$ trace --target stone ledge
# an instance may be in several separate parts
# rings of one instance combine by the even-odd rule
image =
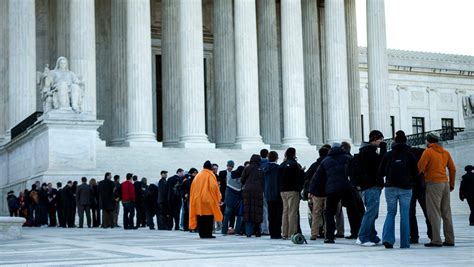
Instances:
[[[24,218],[20,217],[1,217],[0,215],[0,240],[11,240],[18,239],[22,237],[22,227],[26,220]]]

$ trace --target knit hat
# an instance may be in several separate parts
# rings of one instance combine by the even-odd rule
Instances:
[[[394,139],[395,143],[405,143],[407,142],[407,138],[404,132],[405,131],[400,130],[395,133],[395,137]]]
[[[465,171],[469,173],[473,171],[473,169],[474,169],[472,165],[469,165],[465,166]]]
[[[369,142],[372,142],[378,140],[385,137],[383,135],[379,130],[372,130],[369,134]]]
[[[228,161],[227,162],[227,166],[232,167],[232,169],[235,165],[234,161],[230,160]]]
[[[212,170],[212,166],[213,167],[211,162],[208,160],[204,162],[206,163],[203,164],[203,168],[206,169]]]
[[[426,135],[426,140],[430,143],[438,143],[440,138],[438,134],[435,132],[431,132]]]

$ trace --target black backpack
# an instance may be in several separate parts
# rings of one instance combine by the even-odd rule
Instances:
[[[364,175],[364,173],[360,165],[360,161],[359,154],[357,153],[353,155],[353,157],[346,161],[345,165],[346,173],[350,180],[353,186],[360,187],[362,184],[362,178]]]
[[[412,181],[411,176],[409,172],[410,171],[409,160],[409,152],[399,152],[393,151],[388,163],[385,168],[386,182],[386,186],[393,186],[408,189],[412,187]]]

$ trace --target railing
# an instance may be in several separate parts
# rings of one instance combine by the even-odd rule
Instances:
[[[12,140],[19,135],[24,132],[37,121],[37,119],[44,113],[42,112],[35,112],[19,123],[14,127],[11,130],[11,140]]]
[[[440,137],[440,142],[451,140],[453,140],[457,133],[465,131],[464,130],[464,128],[456,127],[450,127],[452,128],[447,128],[435,130],[427,132],[419,133],[405,136],[407,137],[407,144],[413,147],[424,145],[426,140],[426,135],[430,132],[437,132]],[[387,143],[387,147],[390,151],[391,147],[391,146],[394,141],[392,138],[390,138],[383,141]]]

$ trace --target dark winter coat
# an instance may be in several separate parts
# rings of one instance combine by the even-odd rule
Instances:
[[[98,188],[99,194],[99,208],[105,210],[110,211],[115,209],[115,204],[114,191],[116,187],[115,183],[114,182],[110,180],[105,179],[101,181],[100,180]]]
[[[253,154],[250,160],[250,164],[243,171],[241,179],[241,183],[243,184],[242,194],[244,206],[244,213],[243,218],[245,222],[260,223],[263,221],[263,172],[260,166],[260,155]]]
[[[323,180],[318,183],[316,183],[316,174],[317,170],[326,157],[327,156],[318,158],[316,162],[312,164],[306,173],[306,175],[305,180],[309,178],[309,183],[308,192],[317,197],[326,197],[325,187],[326,181]]]
[[[229,186],[227,186],[226,191],[226,196],[227,196],[224,201],[225,205],[228,207],[235,209],[237,211],[239,210],[242,199],[242,190],[238,191],[233,189]],[[241,184],[240,180],[243,172],[244,168],[243,166],[239,166],[237,169],[231,172],[231,179],[238,179],[239,183]]]
[[[135,181],[134,183],[135,197],[135,201],[136,205],[140,205],[143,204],[143,200],[145,192],[144,191],[142,187],[142,182],[140,181]]]
[[[304,172],[301,167],[294,158],[290,158],[283,162],[280,166],[279,175],[281,182],[281,192],[288,192],[293,191],[300,192],[303,186]]]
[[[75,206],[76,200],[74,196],[73,187],[71,187],[67,185],[62,191],[62,199],[63,207],[68,208],[76,207]]]
[[[76,196],[77,204],[80,205],[89,205],[91,204],[91,200],[92,192],[90,186],[87,184],[83,183],[77,187]]]
[[[379,175],[379,166],[386,151],[386,145],[381,147],[379,155],[377,152],[377,147],[366,142],[363,142],[359,150],[359,154],[358,158],[359,160],[359,166],[362,172],[362,176],[358,184],[361,188],[361,190],[365,190],[375,186],[379,187],[383,187],[384,183],[383,177]]]
[[[158,208],[158,189],[157,185],[153,184],[150,184],[147,189],[144,196],[144,206],[150,209],[155,210]]]
[[[96,209],[98,208],[99,204],[99,195],[98,186],[97,184],[95,185],[90,185],[91,191],[91,208]]]
[[[225,200],[226,191],[227,187],[227,170],[222,170],[224,171],[220,171],[217,178],[218,179],[219,187],[222,196],[222,200]]]
[[[166,181],[167,190],[167,194],[168,202],[172,202],[174,203],[181,202],[181,192],[180,194],[181,189],[180,178],[178,175],[175,175],[171,177]]]
[[[312,193],[318,193],[318,188],[322,188],[325,184],[324,189],[326,194],[341,192],[351,187],[346,168],[346,162],[351,158],[342,148],[338,147],[332,147],[328,155],[321,163],[313,179],[315,184]]]
[[[392,146],[392,150],[385,154],[379,167],[379,175],[382,177],[386,177],[384,186],[389,187],[396,187],[404,189],[412,189],[413,185],[415,181],[418,176],[417,161],[413,155],[409,150],[410,146],[404,143],[394,143]],[[399,168],[397,162],[402,162],[407,167]],[[398,168],[397,170],[393,170],[392,168]]]
[[[168,191],[167,182],[165,178],[161,178],[159,181],[158,186],[158,203],[160,204],[167,203],[168,201]]]
[[[462,176],[462,180],[460,185],[459,194],[461,200],[472,198],[474,198],[474,173],[470,172],[471,173],[466,173],[466,174]]]
[[[281,186],[279,178],[279,165],[275,163],[269,163],[263,168],[264,190],[264,194],[266,201],[281,201],[280,188]]]
[[[9,210],[11,211],[15,211],[19,209],[20,207],[19,199],[13,194],[11,194],[7,196],[7,201]]]

